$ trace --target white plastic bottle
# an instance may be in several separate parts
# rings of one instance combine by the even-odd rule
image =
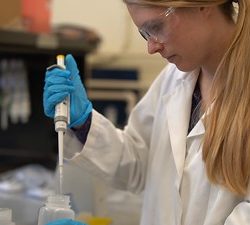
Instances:
[[[38,225],[44,225],[52,221],[59,219],[67,218],[69,219],[73,219],[75,218],[75,214],[73,210],[71,209],[70,204],[70,197],[66,195],[50,195],[52,196],[48,196],[47,201],[45,204],[45,206],[41,207],[39,211],[38,221]]]
[[[12,222],[12,210],[8,208],[0,208],[0,225],[14,225],[16,224]]]

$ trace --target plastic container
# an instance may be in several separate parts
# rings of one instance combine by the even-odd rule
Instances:
[[[66,218],[75,220],[75,212],[71,209],[70,204],[70,197],[66,195],[51,195],[53,196],[48,196],[47,201],[44,206],[40,208],[39,212],[38,221],[38,225],[44,225],[52,221],[59,219]]]
[[[12,222],[12,210],[8,208],[0,208],[0,225],[14,225],[16,224]]]

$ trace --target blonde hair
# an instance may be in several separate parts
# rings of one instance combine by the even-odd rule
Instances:
[[[207,110],[206,114],[205,123],[206,129],[203,146],[203,159],[205,163],[208,178],[213,183],[224,186],[232,192],[238,195],[246,195],[249,183],[250,175],[250,43],[250,23],[249,0],[239,0],[238,5],[238,15],[236,25],[236,32],[233,40],[227,51],[221,61],[214,76],[210,100],[211,110]],[[233,4],[228,1],[222,0],[185,0],[123,0],[127,4],[135,4],[143,6],[148,6],[196,7],[226,4]]]
[[[212,90],[213,95],[211,99],[214,99],[211,112],[206,119],[206,130],[203,149],[203,158],[205,162],[208,176],[212,182],[223,185],[233,192],[239,195],[246,195],[249,183],[250,175],[250,86],[250,36],[250,23],[249,0],[239,0],[239,11],[237,21],[237,27],[236,34],[228,50],[224,56],[215,74]]]

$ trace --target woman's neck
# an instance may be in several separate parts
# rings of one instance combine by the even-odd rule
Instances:
[[[204,71],[201,69],[199,76],[199,80],[198,80],[201,94],[202,100],[202,104],[206,109],[209,104],[210,92],[212,84],[213,78],[213,74],[207,73],[209,72]]]

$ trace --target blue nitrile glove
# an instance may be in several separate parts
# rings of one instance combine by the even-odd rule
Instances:
[[[43,101],[44,111],[47,116],[54,119],[55,110],[55,106],[62,101],[70,94],[70,122],[69,127],[76,127],[82,125],[86,120],[92,111],[92,105],[87,96],[86,91],[82,83],[79,75],[79,71],[76,63],[72,55],[67,55],[65,59],[66,70],[61,69],[57,68],[50,69],[46,71],[45,83],[43,97]]]
[[[78,221],[75,221],[71,219],[60,219],[58,220],[57,220],[50,222],[47,224],[45,225],[87,225],[85,224],[84,224]]]

